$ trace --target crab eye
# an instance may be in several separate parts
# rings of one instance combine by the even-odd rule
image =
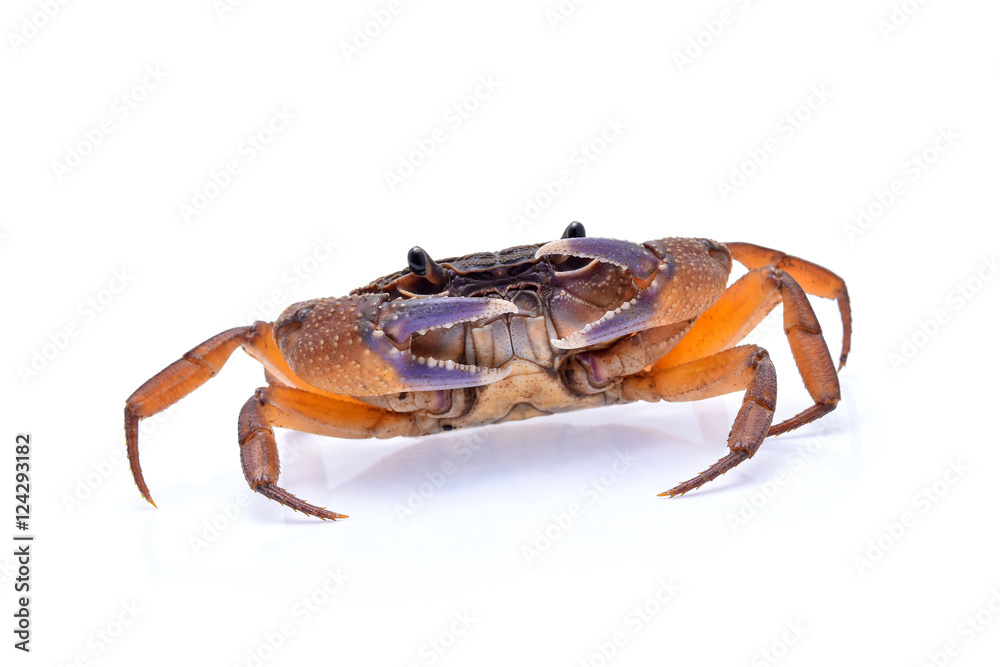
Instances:
[[[549,256],[549,260],[557,271],[573,271],[588,265],[593,261],[590,258],[578,257],[567,255],[557,254]],[[584,238],[586,235],[584,225],[578,221],[574,221],[567,226],[561,238],[563,239],[576,238]]]
[[[570,238],[582,238],[586,236],[584,225],[578,221],[574,221],[569,224],[565,230],[561,238],[565,239]]]
[[[418,246],[414,246],[408,253],[407,258],[409,268],[414,275],[424,278],[433,285],[439,287],[444,284],[446,279],[444,269],[436,262],[431,258],[425,250]]]
[[[410,270],[415,274],[421,276],[425,276],[427,271],[427,254],[420,246],[415,246],[408,251],[407,259]]]
[[[292,313],[287,315],[283,315],[274,323],[273,334],[275,341],[280,342],[289,334],[301,328],[303,324],[312,312],[312,306],[303,306]]]

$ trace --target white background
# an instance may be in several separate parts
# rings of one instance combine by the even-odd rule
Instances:
[[[1000,650],[1000,575],[997,570],[995,389],[998,97],[997,3],[839,2],[586,3],[553,25],[555,3],[408,2],[350,59],[343,50],[387,3],[249,2],[220,13],[221,3],[15,2],[3,11],[0,236],[5,344],[3,496],[13,534],[13,435],[32,433],[32,655],[12,650],[13,548],[1,548],[4,654],[22,664],[164,664],[168,658],[211,664],[472,665],[833,664],[990,664]],[[133,389],[201,340],[300,299],[340,294],[401,267],[414,243],[441,257],[557,238],[570,220],[582,220],[590,233],[636,240],[685,235],[755,242],[810,259],[843,275],[851,292],[856,333],[838,411],[796,433],[766,441],[755,459],[682,500],[654,497],[722,456],[740,395],[689,404],[633,404],[420,439],[351,442],[280,431],[286,488],[352,518],[333,524],[307,519],[250,492],[240,472],[235,426],[239,408],[263,380],[259,366],[238,351],[223,373],[141,432],[142,461],[158,510],[141,500],[123,461],[122,404]],[[752,338],[769,348],[779,372],[779,420],[809,405],[777,319]],[[438,128],[445,141],[393,190],[385,178]],[[267,127],[277,109],[295,117],[251,158],[244,142]],[[411,516],[398,511],[450,462],[456,468]],[[830,344],[839,351],[840,328],[835,305],[814,299]],[[497,83],[458,124],[448,110],[476,94],[481,76]],[[589,160],[579,154],[610,120],[622,129]],[[562,169],[573,179],[555,198],[538,197]],[[211,180],[232,159],[241,170],[220,190]],[[565,530],[554,521],[575,502],[583,509]],[[635,460],[621,475],[608,473],[619,451]],[[859,207],[876,212],[867,228],[856,226]],[[181,212],[208,190],[197,216]],[[595,494],[591,478],[614,481]],[[724,198],[719,183],[740,183]]]

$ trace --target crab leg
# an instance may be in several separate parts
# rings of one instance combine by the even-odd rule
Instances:
[[[837,300],[843,324],[843,338],[838,370],[844,368],[850,349],[852,328],[851,323],[850,303],[846,285],[842,278],[825,268],[803,259],[788,255],[780,251],[752,244],[740,242],[725,243],[732,257],[752,270],[770,265],[791,275],[806,293],[822,297]]]
[[[242,467],[248,483],[253,490],[292,509],[323,519],[335,520],[346,516],[306,503],[277,485],[280,469],[278,451],[272,427],[283,427],[315,434],[346,438],[382,438],[417,434],[411,415],[391,412],[356,402],[317,394],[290,387],[267,387],[259,389],[244,405],[239,418],[239,439]]]
[[[218,334],[185,353],[182,357],[146,382],[127,399],[125,410],[125,427],[128,458],[135,483],[146,500],[155,506],[143,477],[138,454],[138,424],[141,419],[150,417],[166,409],[199,387],[219,372],[234,351],[241,345],[245,351],[264,365],[269,380],[290,386],[305,388],[304,384],[292,373],[273,341],[270,323],[256,322],[253,326],[237,327]],[[345,396],[342,400],[364,405]]]
[[[767,435],[775,435],[795,429],[832,411],[840,400],[840,389],[836,371],[819,323],[803,290],[790,275],[770,265],[749,272],[732,285],[715,304],[698,319],[688,333],[673,350],[655,364],[655,368],[664,369],[686,363],[718,352],[738,343],[779,303],[784,304],[784,327],[798,369],[814,405],[770,429]]]
[[[688,363],[648,372],[626,378],[622,384],[623,395],[629,399],[681,401],[699,400],[745,389],[744,399],[728,438],[729,454],[695,477],[659,495],[675,496],[684,494],[721,475],[755,454],[767,434],[774,412],[777,388],[775,370],[766,350],[753,344],[728,349]]]
[[[146,382],[127,399],[125,410],[125,424],[127,452],[134,480],[143,497],[155,506],[143,477],[138,457],[138,425],[140,420],[154,415],[166,409],[216,375],[236,348],[245,342],[251,331],[251,327],[237,327],[218,334],[187,352],[178,360]]]

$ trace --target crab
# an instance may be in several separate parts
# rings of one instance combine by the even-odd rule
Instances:
[[[141,386],[125,402],[127,456],[138,491],[155,507],[138,462],[138,423],[174,404],[218,373],[238,346],[264,366],[267,386],[257,389],[239,412],[238,437],[243,472],[252,490],[290,508],[318,518],[336,520],[347,516],[307,503],[278,485],[280,469],[274,427],[344,438],[385,438],[421,435],[631,401],[694,401],[742,390],[745,394],[728,438],[728,453],[703,472],[659,495],[679,497],[753,457],[766,437],[787,432],[832,412],[841,398],[837,372],[845,366],[850,347],[851,319],[847,287],[839,276],[813,263],[762,246],[694,238],[667,238],[639,244],[616,239],[587,237],[583,225],[573,221],[559,240],[434,261],[420,246],[408,251],[408,267],[337,298],[319,298],[292,304],[274,321],[233,328],[204,341]],[[776,370],[765,348],[738,343],[778,304],[783,304],[784,329],[799,373],[814,404],[775,425]],[[806,294],[837,300],[843,327],[842,348],[837,369]],[[749,270],[726,288],[734,258]]]

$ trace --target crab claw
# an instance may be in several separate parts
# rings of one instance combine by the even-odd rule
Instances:
[[[450,328],[456,324],[469,321],[494,318],[504,314],[517,312],[518,308],[511,302],[499,299],[468,297],[432,297],[428,298],[400,299],[383,304],[382,313],[379,324],[382,331],[389,335],[398,343],[404,343],[414,333],[423,335],[434,328]]]
[[[639,244],[607,238],[571,238],[545,244],[538,249],[536,256],[555,254],[590,258],[619,267],[634,284],[634,297],[609,310],[605,314],[566,336],[551,341],[553,346],[563,349],[576,349],[611,341],[647,329],[683,321],[696,317],[720,296],[725,288],[731,265],[728,249],[718,243],[702,239],[670,239]]]
[[[490,319],[518,311],[516,305],[501,299],[460,297],[430,297],[389,301],[383,294],[363,294],[334,299],[323,299],[293,304],[274,323],[274,337],[292,371],[299,377],[315,387],[334,393],[358,396],[390,394],[398,392],[451,389],[487,384],[505,378],[511,369],[488,368],[411,353],[412,339],[429,331],[483,319]]]
[[[566,238],[544,244],[536,252],[536,259],[546,255],[555,255],[559,254],[590,258],[617,265],[629,273],[638,287],[647,287],[656,276],[660,261],[658,257],[643,246],[630,242],[607,238],[580,237],[578,238]]]

